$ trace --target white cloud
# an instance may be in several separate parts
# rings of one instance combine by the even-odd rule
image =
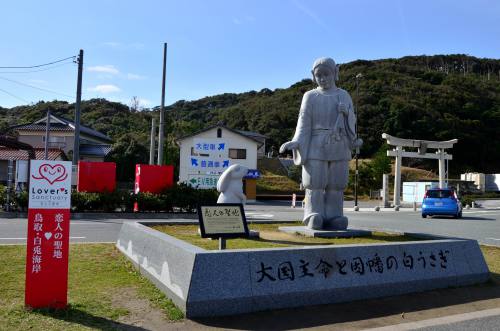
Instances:
[[[115,75],[119,74],[119,70],[115,67],[112,65],[103,65],[99,66],[95,66],[89,67],[86,69],[91,72],[105,73],[113,75]]]
[[[121,45],[121,43],[114,41],[108,41],[110,42],[106,42],[102,43],[102,45],[112,47],[117,47]]]
[[[108,84],[104,84],[102,85],[96,85],[98,86],[88,88],[88,91],[92,92],[96,92],[106,94],[120,92],[121,90],[120,88],[114,85]]]
[[[251,16],[246,16],[242,18],[234,17],[232,20],[233,24],[237,25],[241,25],[247,23],[251,23],[255,22],[255,17]]]
[[[145,45],[143,43],[135,42],[136,43],[131,43],[127,45],[127,47],[138,50],[140,50],[144,49]]]
[[[109,41],[105,42],[102,42],[100,45],[107,47],[113,48],[119,50],[126,50],[130,49],[135,50],[142,50],[146,47],[143,43],[137,42],[129,43],[125,43],[116,41]]]
[[[293,0],[293,2],[297,9],[298,9],[304,14],[308,16],[317,24],[323,28],[328,31],[330,30],[329,28],[322,19],[318,16],[316,12],[307,7],[298,0]]]
[[[152,102],[151,101],[147,99],[139,98],[139,104],[143,107],[148,107],[152,105]]]
[[[143,80],[147,78],[146,76],[136,74],[128,73],[127,75],[127,79],[132,80]]]

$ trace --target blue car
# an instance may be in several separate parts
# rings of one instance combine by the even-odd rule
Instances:
[[[455,218],[462,218],[462,208],[461,203],[458,199],[454,191],[450,189],[428,189],[423,199],[422,206],[421,210],[422,218],[426,218],[427,216],[438,215],[447,215],[452,216]]]

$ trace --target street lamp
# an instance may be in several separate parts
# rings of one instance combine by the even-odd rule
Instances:
[[[358,159],[360,150],[358,145],[355,151],[355,174],[354,193],[355,199],[354,208],[356,211],[359,210],[358,203],[358,178],[359,174],[358,167]],[[359,108],[358,109],[359,103],[359,80],[364,76],[360,73],[359,73],[355,76],[356,82],[356,96],[355,113],[356,125],[355,129],[356,135],[356,142],[358,138],[358,116],[357,116]]]

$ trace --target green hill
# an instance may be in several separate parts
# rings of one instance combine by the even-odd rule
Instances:
[[[385,144],[380,135],[385,132],[398,137],[434,140],[459,139],[452,152],[451,172],[455,174],[465,171],[497,172],[500,164],[500,60],[482,59],[464,55],[438,55],[434,56],[410,56],[397,59],[387,59],[371,61],[359,60],[341,65],[339,86],[349,91],[356,101],[355,76],[360,73],[358,117],[359,132],[365,143],[361,151],[363,158],[369,158]],[[231,128],[260,132],[270,137],[266,147],[276,149],[292,137],[303,93],[315,86],[310,79],[305,79],[286,88],[272,90],[266,89],[237,94],[226,93],[193,101],[179,101],[167,107],[167,119],[166,132],[169,149],[165,154],[172,162],[176,162],[177,152],[173,142],[176,137],[190,133],[223,120]],[[121,163],[133,161],[146,162],[148,153],[149,129],[151,117],[158,117],[158,107],[137,112],[122,104],[99,99],[82,102],[82,124],[92,127],[110,136],[115,142],[115,148],[111,158]],[[0,131],[4,131],[8,126],[28,122],[41,117],[49,106],[58,115],[72,118],[74,105],[58,101],[52,101],[8,109],[0,107]],[[414,160],[409,165],[436,169],[438,163]],[[127,178],[131,174],[121,174]],[[309,68],[304,68],[305,75]]]

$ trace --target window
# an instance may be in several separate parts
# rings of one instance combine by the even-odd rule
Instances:
[[[62,136],[49,136],[49,139],[48,144],[49,148],[62,148],[66,147],[66,137]],[[45,143],[45,136],[42,136],[42,142]]]
[[[66,140],[64,136],[50,136],[49,134],[49,143],[62,143]],[[42,141],[45,142],[45,136],[42,136]]]
[[[229,158],[236,159],[246,159],[246,149],[235,149],[229,148]]]
[[[217,130],[217,138],[221,138],[222,136],[222,130],[223,129],[219,128]]]
[[[453,193],[449,190],[431,190],[427,191],[427,197],[430,198],[449,198],[452,194]]]
[[[211,155],[204,153],[199,153],[195,152],[195,151],[194,147],[191,147],[191,155],[194,156],[199,156],[208,157]]]

